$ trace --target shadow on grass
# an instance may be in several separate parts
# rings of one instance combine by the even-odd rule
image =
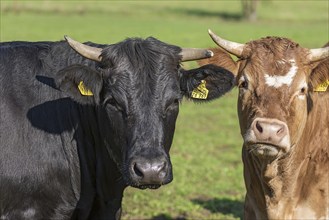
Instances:
[[[193,199],[192,202],[193,202],[200,205],[204,208],[207,209],[213,213],[231,214],[232,215],[236,218],[238,218],[242,219],[243,217],[243,208],[244,204],[242,201],[225,198],[217,199],[219,198],[216,198],[212,199]]]
[[[212,199],[204,199],[199,198],[191,200],[194,203],[200,205],[205,209],[206,209],[213,213],[220,213],[226,215],[231,215],[236,218],[243,219],[243,202],[238,200],[234,200],[226,198],[222,198],[220,199],[216,198]],[[178,216],[173,217],[169,214],[160,214],[156,216],[149,220],[187,220],[188,218],[183,215],[176,217]]]
[[[161,214],[156,216],[155,216],[150,220],[186,220],[186,217],[177,217],[173,218],[173,217],[167,214]]]
[[[173,12],[182,14],[195,16],[204,17],[216,17],[220,18],[224,20],[239,21],[243,19],[242,14],[243,13],[233,13],[221,11],[216,12],[212,12],[207,10],[199,9],[190,9],[180,8],[176,8],[171,10],[173,11]]]

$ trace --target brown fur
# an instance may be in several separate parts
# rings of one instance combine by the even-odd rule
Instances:
[[[306,60],[308,50],[286,38],[268,37],[246,43],[241,59],[235,62],[230,56],[221,50],[214,50],[215,57],[201,62],[202,64],[211,63],[221,66],[235,73],[238,87],[240,84],[239,80],[247,75],[249,84],[247,89],[241,88],[238,101],[238,111],[241,133],[245,139],[252,123],[256,117],[271,118],[282,121],[288,126],[291,144],[287,152],[281,152],[275,157],[258,157],[249,150],[248,143],[244,143],[243,148],[244,178],[247,191],[245,203],[245,210],[244,219],[325,219],[329,217],[329,89],[325,92],[313,92],[313,88],[324,81],[329,79],[329,58],[312,64]],[[294,66],[298,68],[291,84],[275,87],[265,84],[265,73],[269,76],[285,76]],[[308,85],[305,96],[300,87],[305,81]]]

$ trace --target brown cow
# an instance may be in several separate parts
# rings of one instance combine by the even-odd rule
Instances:
[[[245,184],[247,191],[245,201],[244,219],[329,219],[329,87],[329,47],[317,49],[306,49],[286,38],[268,37],[242,44],[231,42],[223,39],[208,31],[211,37],[224,51],[216,48],[214,57],[206,61],[223,67],[234,73],[236,77],[236,84],[239,89],[238,104],[238,111],[241,134],[244,140],[242,152]],[[238,57],[239,61],[234,61],[230,56],[229,53]],[[206,64],[203,60],[200,64]]]

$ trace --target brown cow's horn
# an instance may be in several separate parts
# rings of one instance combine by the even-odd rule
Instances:
[[[182,48],[182,50],[180,54],[182,57],[182,61],[189,61],[196,60],[200,59],[209,58],[213,56],[213,52],[209,50],[205,49],[191,48]]]
[[[100,57],[102,50],[101,48],[93,47],[83,44],[74,40],[67,36],[64,36],[65,39],[72,48],[81,55],[85,57],[86,58],[99,62],[100,62],[102,58]]]
[[[325,58],[329,57],[329,47],[327,47],[323,48],[311,49],[308,51],[310,52],[308,56],[307,57],[310,62],[313,62],[318,61]]]
[[[209,29],[208,28],[208,32],[210,36],[217,45],[226,51],[238,57],[241,57],[242,55],[243,50],[245,45],[243,44],[238,43],[229,41],[221,38],[215,34]]]

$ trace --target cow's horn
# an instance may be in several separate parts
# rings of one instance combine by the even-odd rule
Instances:
[[[182,57],[182,61],[189,61],[202,59],[207,58],[209,58],[213,56],[213,52],[211,50],[195,48],[182,48],[182,50],[180,54]]]
[[[102,58],[100,57],[102,50],[101,48],[93,47],[83,44],[74,40],[67,36],[64,36],[65,39],[72,48],[81,55],[85,57],[86,58],[99,62],[100,62]]]
[[[238,57],[241,57],[242,55],[243,50],[245,45],[243,44],[238,43],[229,41],[221,38],[215,34],[209,29],[208,28],[208,32],[210,36],[217,45],[226,51]]]
[[[318,61],[325,58],[329,57],[329,47],[326,47],[324,48],[310,49],[309,52],[308,57],[307,57],[310,62],[313,62]]]

